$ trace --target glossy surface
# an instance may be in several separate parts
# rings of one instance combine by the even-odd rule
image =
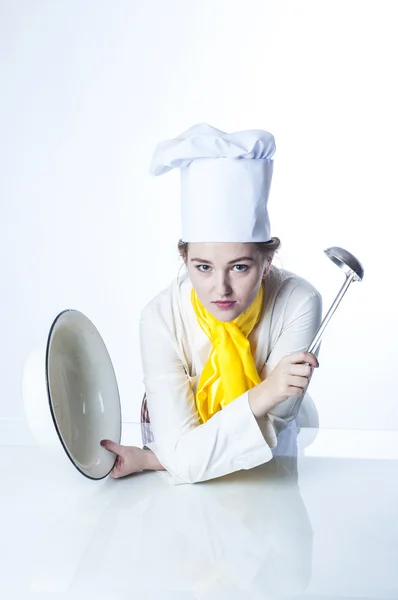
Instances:
[[[354,281],[362,281],[364,276],[364,269],[362,265],[358,259],[352,254],[346,250],[342,248],[338,247],[331,247],[325,250],[325,254],[348,276],[354,273]]]
[[[44,447],[50,446],[56,455],[62,446],[72,462],[80,472],[90,478],[97,479],[105,477],[113,467],[115,457],[100,446],[100,441],[105,438],[120,442],[121,432],[121,410],[117,383],[111,360],[105,345],[99,333],[93,324],[85,315],[75,310],[67,310],[59,314],[50,329],[46,349],[42,346],[32,353],[24,367],[22,388],[25,411],[29,425],[39,444]],[[57,441],[55,430],[59,437]]]
[[[2,542],[0,548],[0,597],[25,600],[59,598],[71,600],[192,600],[250,600],[290,598],[316,600],[381,600],[398,598],[398,525],[396,516],[398,503],[398,460],[335,458],[326,455],[326,441],[331,452],[336,441],[348,436],[329,433],[321,444],[310,430],[305,436],[308,447],[299,449],[299,454],[317,447],[324,456],[278,456],[262,467],[203,484],[173,487],[161,473],[144,473],[120,480],[91,481],[81,476],[66,459],[54,466],[44,449],[33,446],[0,446]],[[126,443],[139,443],[139,427],[127,426]],[[286,453],[294,454],[295,440],[293,431],[283,445]],[[367,432],[360,432],[365,446]],[[21,431],[18,438],[22,444],[25,435]]]

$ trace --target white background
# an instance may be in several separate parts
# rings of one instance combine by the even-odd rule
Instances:
[[[396,344],[398,329],[396,290],[397,114],[396,60],[398,49],[394,1],[389,1],[186,0],[3,0],[0,4],[1,83],[0,244],[1,268],[0,352],[1,378],[0,419],[23,419],[20,387],[23,365],[33,348],[44,340],[55,316],[65,308],[78,308],[94,322],[107,344],[117,374],[125,422],[138,420],[143,390],[138,337],[138,321],[141,308],[177,275],[180,263],[176,248],[180,233],[178,172],[153,179],[147,172],[152,153],[158,141],[175,136],[195,123],[206,122],[225,131],[254,128],[268,129],[275,135],[277,148],[270,204],[272,231],[284,243],[276,264],[308,278],[323,294],[325,312],[345,279],[343,273],[322,254],[330,245],[341,245],[358,256],[365,268],[365,281],[352,285],[325,335],[320,357],[321,367],[312,381],[310,391],[319,411],[320,425],[325,428],[396,429],[398,425],[398,397],[396,379]]]

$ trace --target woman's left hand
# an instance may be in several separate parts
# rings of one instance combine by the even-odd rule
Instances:
[[[103,440],[100,442],[103,447],[117,456],[116,462],[110,474],[111,477],[116,478],[120,478],[136,472],[143,470],[143,450],[140,448],[132,446],[124,446],[116,443],[110,440]]]

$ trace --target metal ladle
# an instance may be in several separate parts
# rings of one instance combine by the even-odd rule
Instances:
[[[318,347],[326,327],[341,301],[352,281],[362,281],[364,276],[364,271],[363,267],[356,257],[342,248],[338,247],[331,247],[325,250],[325,254],[338,266],[341,268],[346,275],[346,279],[328,312],[324,318],[309,347],[307,352],[314,353]]]

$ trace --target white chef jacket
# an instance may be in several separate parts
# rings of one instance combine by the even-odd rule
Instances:
[[[191,301],[192,286],[187,272],[154,298],[142,311],[139,325],[142,363],[147,401],[154,441],[146,444],[155,454],[162,465],[171,476],[173,484],[201,482],[243,469],[250,469],[271,460],[279,433],[296,417],[303,398],[292,397],[277,406],[263,418],[257,420],[250,409],[247,391],[238,397],[206,422],[201,425],[195,403],[195,396],[201,373],[212,349],[211,341],[199,326]],[[272,266],[268,277],[265,282],[263,310],[259,321],[248,337],[259,376],[264,381],[282,357],[297,351],[307,350],[321,322],[322,310],[322,298],[314,286],[304,279],[288,271]]]

